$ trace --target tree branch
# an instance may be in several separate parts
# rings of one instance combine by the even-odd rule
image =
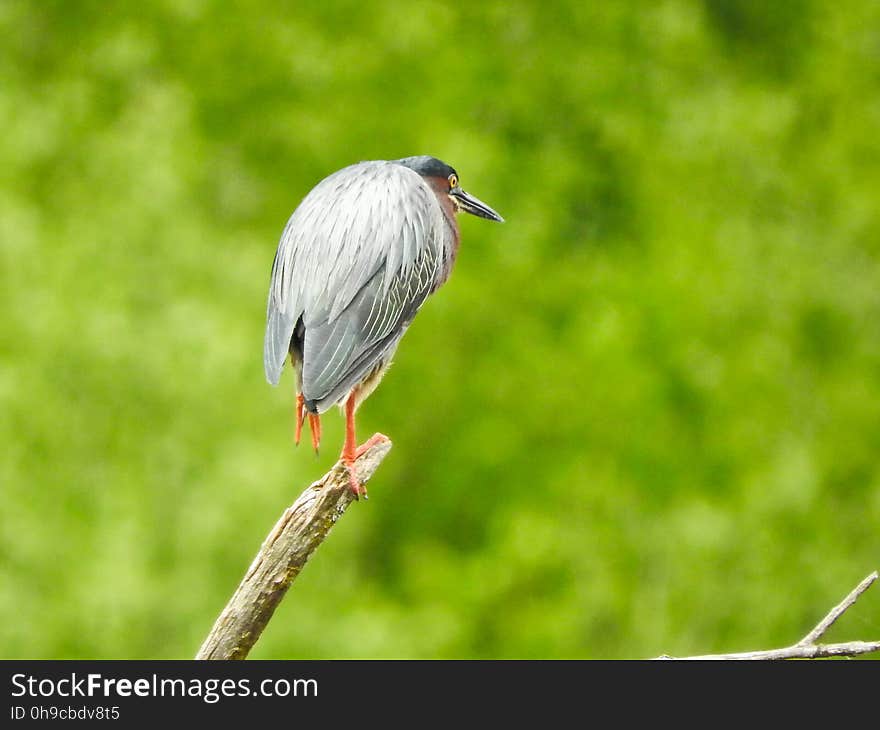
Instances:
[[[853,605],[856,601],[878,578],[878,572],[875,571],[869,575],[845,598],[826,615],[825,618],[796,645],[800,647],[807,646],[812,646],[837,620],[848,609]]]
[[[735,653],[681,657],[676,659],[692,660],[778,660],[802,658],[809,659],[843,656],[850,657],[880,651],[880,641],[857,641],[834,644],[820,644],[816,643],[825,633],[857,600],[878,578],[878,572],[875,571],[869,575],[820,621],[805,637],[795,644],[781,649]],[[657,659],[675,659],[677,657],[662,656]]]
[[[354,499],[346,467],[339,461],[328,473],[308,487],[284,513],[270,532],[232,597],[217,619],[211,631],[196,655],[195,659],[244,659],[257,641],[280,602],[312,554],[323,541]],[[844,656],[848,657],[880,651],[880,641],[856,641],[833,644],[816,643],[879,577],[877,570],[866,577],[805,636],[795,644],[781,649],[683,657],[660,656],[656,659],[705,660],[758,660],[809,659]],[[393,446],[388,439],[378,434],[370,440],[373,444],[355,463],[356,476],[362,484],[369,480]]]
[[[328,535],[332,527],[354,499],[346,467],[339,461],[327,474],[307,488],[291,506],[287,508],[267,537],[232,597],[217,619],[211,631],[196,655],[195,659],[244,659],[257,641],[286,592],[312,554]],[[369,480],[391,448],[391,441],[378,434],[370,440],[375,442],[355,463],[356,476],[363,484]]]

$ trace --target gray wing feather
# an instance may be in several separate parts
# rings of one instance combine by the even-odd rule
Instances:
[[[305,331],[302,390],[307,400],[325,400],[352,380],[351,388],[398,339],[436,283],[451,244],[451,233],[434,194],[416,172],[390,162],[366,162],[346,168],[326,178],[309,193],[291,217],[283,233],[273,267],[268,303],[264,361],[266,376],[270,383],[278,383],[296,323],[302,318]]]
[[[273,292],[276,287],[276,281],[279,275],[278,268],[278,254],[273,263],[269,300],[267,306],[267,324],[264,343],[264,370],[268,381],[274,385],[278,383],[289,348],[296,322],[291,315],[285,314],[284,310],[277,305]],[[278,290],[282,288],[279,282]]]
[[[363,379],[382,356],[394,347],[433,288],[434,278],[425,274],[433,269],[428,252],[419,265],[410,268],[406,275],[398,273],[387,287],[385,282],[387,271],[384,267],[371,278],[349,305],[339,316],[319,325],[306,328],[304,345],[303,392],[307,400],[322,404],[335,402]]]

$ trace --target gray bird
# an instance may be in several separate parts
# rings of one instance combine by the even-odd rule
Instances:
[[[316,185],[291,215],[283,232],[273,264],[268,300],[264,355],[265,374],[270,384],[278,384],[288,353],[296,375],[297,388],[295,441],[299,444],[304,416],[307,411],[314,449],[320,444],[320,415],[334,405],[342,406],[346,419],[346,435],[342,453],[356,497],[366,493],[351,468],[355,460],[372,442],[357,448],[354,412],[378,385],[402,337],[425,300],[449,278],[461,239],[456,214],[461,211],[494,221],[504,221],[498,213],[462,189],[455,169],[431,156],[416,156],[397,160],[360,162],[335,172]]]

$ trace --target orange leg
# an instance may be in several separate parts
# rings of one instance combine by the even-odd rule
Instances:
[[[355,411],[357,390],[353,389],[349,395],[344,407],[346,423],[345,440],[341,455],[341,459],[348,469],[350,486],[357,500],[362,496],[367,498],[367,491],[365,485],[361,484],[354,473],[354,462],[367,451],[377,444],[389,440],[382,434],[376,434],[361,446],[357,445],[355,421]]]
[[[295,444],[298,446],[300,442],[304,417],[304,396],[299,392],[296,397],[296,409],[295,440]]]
[[[353,462],[356,457],[357,446],[355,420],[355,391],[353,390],[349,395],[345,405],[345,417],[346,421],[345,438],[342,454],[342,458],[348,463]]]
[[[353,467],[358,454],[356,435],[355,419],[356,389],[353,389],[349,395],[344,407],[346,423],[345,440],[341,456],[342,460],[348,468],[350,486],[356,498],[367,495],[366,488],[360,483],[355,475]]]

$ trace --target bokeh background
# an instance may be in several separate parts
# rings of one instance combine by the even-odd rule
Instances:
[[[637,657],[769,648],[794,642],[880,560],[880,3],[870,2],[692,0],[634,3],[537,2],[73,2],[0,2],[0,440],[0,654],[4,657],[192,657],[280,511],[334,461],[343,437],[341,416],[328,413],[321,457],[293,447],[293,378],[289,370],[276,390],[262,378],[262,341],[269,271],[280,232],[299,199],[323,176],[354,161],[431,153],[457,167],[465,188],[502,212],[507,224],[463,219],[463,245],[452,280],[420,312],[383,384],[360,411],[360,436],[386,432],[396,445],[370,486],[371,501],[354,505],[303,572],[251,656],[262,658],[391,657]],[[880,598],[869,593],[827,638],[879,638]]]

